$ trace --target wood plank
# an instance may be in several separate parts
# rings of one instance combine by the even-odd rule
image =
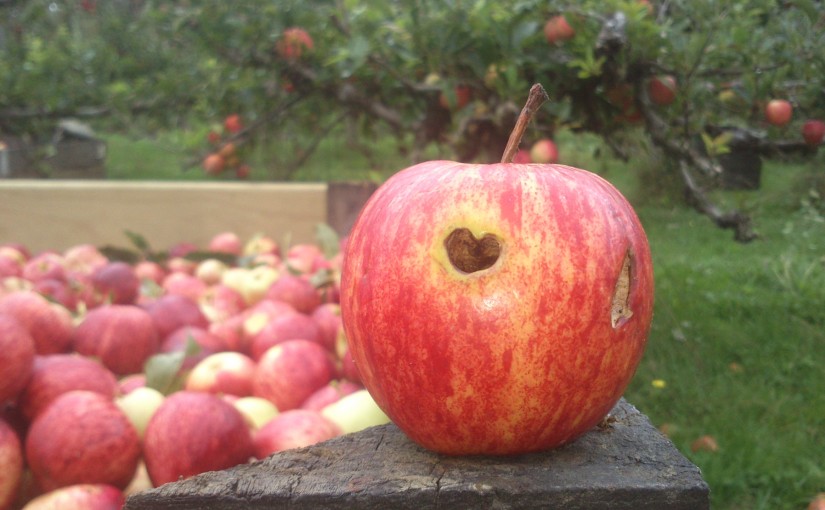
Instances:
[[[61,250],[80,243],[131,247],[124,230],[130,230],[143,235],[154,249],[164,249],[184,240],[203,247],[214,234],[224,231],[234,231],[244,239],[259,233],[270,235],[280,242],[289,239],[293,243],[313,241],[316,224],[327,221],[327,185],[323,183],[216,183],[155,182],[6,180],[0,182],[0,242],[20,242],[36,252],[48,249]]]
[[[308,447],[276,453],[264,460],[221,471],[210,472],[131,495],[126,502],[126,510],[184,510],[188,509],[243,510],[286,508],[297,510],[326,509],[467,510],[500,508],[523,509],[603,510],[610,509],[659,510],[704,510],[709,508],[709,489],[698,469],[634,407],[622,399],[612,412],[612,420],[605,426],[595,428],[572,443],[546,452],[510,457],[452,457],[435,454],[414,444],[393,424],[371,428]]]

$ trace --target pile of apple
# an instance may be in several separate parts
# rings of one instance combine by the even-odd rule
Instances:
[[[129,493],[209,471],[224,469],[286,449],[304,446],[388,421],[361,384],[343,335],[338,300],[340,257],[321,243],[296,244],[282,251],[274,239],[259,235],[245,241],[232,232],[216,234],[205,251],[186,243],[172,248],[165,258],[128,263],[116,260],[92,245],[78,245],[62,252],[50,251],[34,254],[17,243],[0,246],[0,510],[15,508],[120,508]]]

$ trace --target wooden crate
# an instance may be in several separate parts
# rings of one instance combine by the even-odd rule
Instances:
[[[270,235],[280,242],[314,242],[316,225],[326,222],[342,234],[347,232],[360,208],[375,186],[361,183],[219,183],[95,181],[1,180],[0,185],[0,242],[19,242],[36,252],[48,249],[61,250],[80,243],[132,247],[124,232],[128,230],[143,235],[154,249],[165,249],[184,240],[204,247],[214,234],[224,231],[234,231],[245,239],[259,233]]]

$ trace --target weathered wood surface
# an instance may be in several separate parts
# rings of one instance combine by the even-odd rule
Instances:
[[[612,419],[606,426],[594,429],[573,443],[549,452],[506,458],[441,456],[418,447],[393,425],[379,426],[306,448],[278,453],[264,460],[223,471],[207,473],[129,496],[125,508],[131,510],[205,509],[257,509],[270,508],[315,509],[553,509],[701,510],[709,508],[709,490],[698,469],[692,464],[630,404],[622,400],[611,413]]]

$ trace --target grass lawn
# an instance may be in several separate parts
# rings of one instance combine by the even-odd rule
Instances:
[[[632,199],[648,233],[654,257],[656,284],[655,316],[646,354],[626,396],[659,427],[665,429],[677,447],[700,467],[711,488],[713,509],[802,509],[817,492],[825,492],[825,222],[825,197],[808,194],[801,178],[812,173],[811,164],[765,164],[762,192],[729,193],[720,197],[752,212],[761,238],[744,246],[733,241],[731,232],[718,229],[708,219],[684,207],[651,198],[645,171],[656,161],[623,163],[593,157],[594,140],[577,138],[577,149],[565,154],[566,141],[560,141],[563,161],[604,174]],[[181,173],[181,155],[168,147],[175,147],[174,139],[135,143],[116,137],[110,139],[110,178],[170,179],[203,177],[199,169]],[[310,180],[380,178],[406,165],[403,159],[392,154],[392,147],[379,147],[387,166],[383,171],[372,169],[362,156],[347,149],[343,140],[323,144],[296,178]],[[703,435],[712,436],[719,448],[715,451],[692,451],[691,444]]]

